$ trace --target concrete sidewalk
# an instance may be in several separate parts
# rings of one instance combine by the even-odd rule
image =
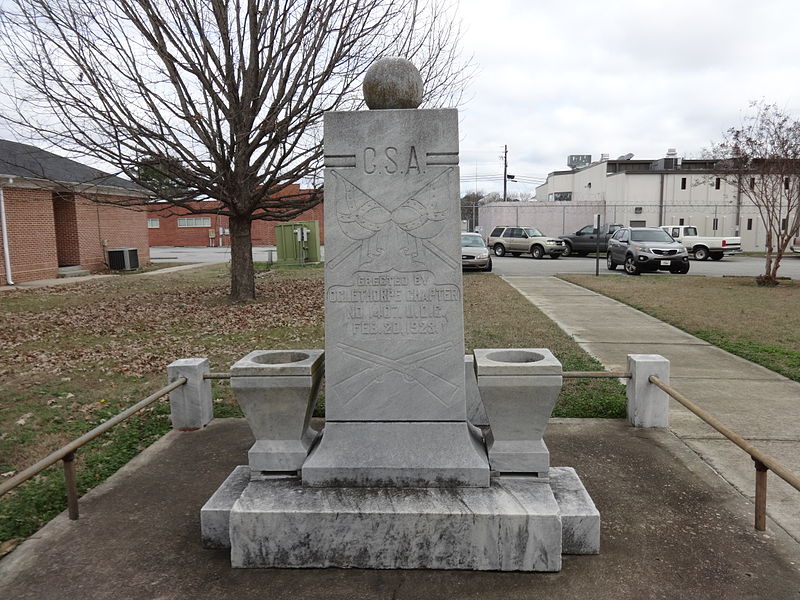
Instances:
[[[672,387],[716,417],[755,446],[778,460],[796,473],[800,473],[800,384],[725,351],[619,302],[554,277],[509,277],[505,279],[610,370],[627,370],[627,354],[636,353],[660,354],[670,360]],[[749,456],[675,401],[671,401],[670,430],[745,497],[752,501],[754,497],[755,468]],[[770,472],[768,479],[767,515],[800,543],[800,493]]]

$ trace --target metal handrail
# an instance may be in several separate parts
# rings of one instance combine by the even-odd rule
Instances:
[[[60,460],[64,461],[65,479],[65,486],[67,490],[69,513],[69,518],[75,521],[78,517],[77,494],[77,485],[73,461],[75,452],[81,447],[169,393],[188,382],[185,377],[180,377],[173,382],[106,421],[27,468],[0,485],[0,497]]]
[[[612,378],[631,379],[633,374],[629,372],[615,371],[565,371],[561,374],[563,378],[592,378],[599,379]]]
[[[649,381],[658,387],[736,445],[750,455],[755,464],[756,474],[755,505],[755,528],[763,532],[766,528],[766,511],[767,471],[770,470],[800,492],[800,476],[788,469],[774,458],[751,445],[742,437],[730,429],[709,413],[692,402],[676,390],[653,375],[649,377]]]
[[[565,371],[561,374],[563,378],[595,378],[599,379],[610,378],[617,378],[628,379],[632,378],[631,372],[615,371]],[[215,380],[220,379],[228,379],[232,377],[231,373],[227,372],[211,372],[203,374],[203,379]],[[245,376],[260,377],[264,375],[243,375]]]

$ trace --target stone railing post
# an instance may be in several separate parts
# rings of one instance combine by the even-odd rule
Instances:
[[[650,376],[655,375],[664,383],[669,383],[669,360],[659,355],[651,354],[628,354],[628,370],[632,375],[627,384],[627,418],[632,426],[646,428],[666,428],[669,424],[669,398],[667,394],[649,381]]]
[[[191,431],[204,427],[213,419],[213,401],[211,387],[211,381],[203,378],[204,374],[210,372],[209,362],[207,358],[187,358],[174,361],[167,367],[168,379],[170,383],[181,377],[188,379],[186,383],[170,393],[171,417],[173,428],[183,431]]]

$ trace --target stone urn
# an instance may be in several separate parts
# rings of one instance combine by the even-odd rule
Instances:
[[[249,465],[252,472],[266,472],[277,473],[296,472],[301,468],[317,434],[309,425],[324,372],[324,350],[255,350],[231,366],[231,385],[237,401],[244,413],[256,440],[248,453]]]
[[[488,455],[491,471],[498,473],[535,475],[546,479],[549,467],[549,452],[542,438],[545,429],[562,386],[562,365],[548,349],[535,348],[531,349],[474,349],[475,367],[480,394],[488,419],[491,433],[487,438]]]

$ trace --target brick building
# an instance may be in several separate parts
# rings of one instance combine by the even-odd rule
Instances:
[[[149,207],[148,229],[150,246],[204,246],[227,247],[231,245],[228,233],[228,217],[216,213],[220,205],[217,201],[198,201],[191,204],[193,208],[202,210],[202,213],[193,213],[188,210],[162,203],[155,203]],[[275,228],[277,221],[254,220],[251,225],[252,242],[254,246],[268,246],[275,245]],[[293,221],[319,221],[321,243],[324,243],[324,228],[323,205],[319,204],[294,218]],[[290,185],[281,192],[279,196],[295,196],[302,193],[300,185]]]
[[[149,248],[147,236],[147,213],[141,209],[129,209],[112,203],[128,204],[140,201],[146,197],[142,189],[130,182],[31,146],[0,139],[0,285],[57,277],[61,267],[79,267],[92,272],[106,267],[106,249],[120,247],[137,248],[140,263],[149,262]]]

